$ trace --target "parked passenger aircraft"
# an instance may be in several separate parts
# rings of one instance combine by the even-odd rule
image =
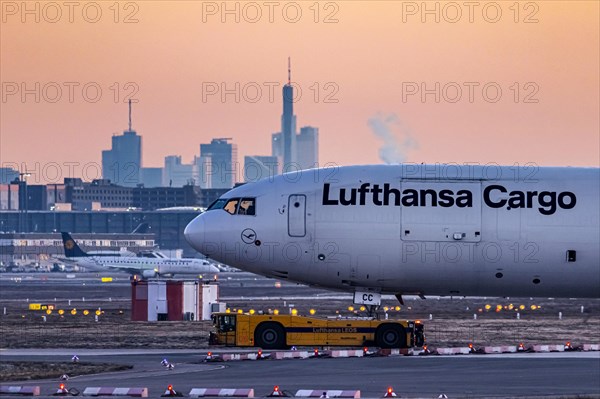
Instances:
[[[598,168],[542,167],[531,165],[516,167],[457,165],[413,165],[403,164],[341,167],[309,170],[282,175],[237,187],[226,193],[186,227],[185,236],[193,247],[206,256],[235,267],[269,277],[355,293],[355,303],[379,305],[381,293],[394,293],[401,302],[403,294],[473,296],[600,297],[600,233],[599,220],[600,176]]]
[[[208,273],[218,273],[219,269],[206,260],[181,258],[183,259],[169,258],[158,251],[142,252],[135,256],[119,256],[112,253],[107,255],[103,254],[89,254],[81,249],[68,232],[62,232],[63,245],[67,261],[74,262],[80,266],[95,270],[109,269],[126,271],[132,274],[139,274],[146,278],[161,276],[184,275],[200,275]]]

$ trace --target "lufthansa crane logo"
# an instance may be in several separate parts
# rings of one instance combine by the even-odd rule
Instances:
[[[253,229],[247,228],[242,231],[241,236],[242,241],[247,244],[251,244],[255,242],[256,240],[256,233]]]
[[[69,240],[65,242],[65,247],[70,250],[74,248],[74,242],[71,240]]]

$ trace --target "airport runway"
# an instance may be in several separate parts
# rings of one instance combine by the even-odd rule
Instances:
[[[294,392],[299,389],[360,389],[363,397],[382,397],[389,385],[402,397],[437,397],[441,392],[451,397],[487,397],[600,394],[600,352],[576,353],[498,355],[480,356],[474,355],[446,357],[441,356],[368,358],[242,361],[221,363],[202,363],[205,351],[160,351],[120,350],[105,351],[106,355],[97,355],[98,351],[80,351],[81,361],[100,361],[135,365],[132,370],[115,373],[76,377],[69,380],[67,386],[82,389],[88,386],[149,387],[150,396],[157,397],[163,393],[168,384],[187,394],[191,388],[254,388],[256,396],[267,396],[276,384],[283,390]],[[31,351],[9,350],[0,352],[2,360],[60,360],[69,361],[72,354],[57,350]],[[46,381],[34,382],[42,386],[42,393],[57,388],[58,381]],[[177,367],[170,371],[159,364],[164,356]]]
[[[40,302],[58,300],[79,299],[83,297],[90,300],[105,300],[110,297],[130,299],[130,276],[122,272],[105,272],[101,273],[0,273],[0,300],[7,300],[28,298],[32,302]],[[352,295],[347,293],[340,293],[313,288],[294,283],[269,279],[245,272],[222,272],[217,275],[220,287],[220,296],[224,299],[288,297],[286,298],[330,297],[345,298],[351,301]],[[113,281],[109,283],[101,283],[101,277],[112,277]],[[204,276],[211,280],[214,276]]]
[[[360,389],[363,397],[381,397],[390,384],[401,397],[436,397],[442,393],[454,397],[490,397],[593,394],[600,397],[600,353],[533,354],[439,357],[410,357],[288,360],[284,361],[251,361],[202,364],[206,350],[103,350],[12,349],[0,351],[0,361],[19,360],[70,361],[72,354],[78,354],[82,361],[134,364],[134,369],[123,372],[76,377],[69,380],[66,386],[82,389],[87,386],[148,387],[153,398],[161,395],[169,383],[187,394],[191,388],[254,388],[257,397],[268,395],[275,384],[292,393],[299,389]],[[51,302],[56,298],[59,303],[72,298],[79,306],[83,296],[87,302],[106,302],[109,297],[120,306],[128,306],[130,295],[129,275],[118,273],[75,273],[76,278],[69,278],[63,273],[31,274],[0,274],[0,300],[14,307],[26,307],[25,298],[32,302]],[[341,306],[352,303],[350,295],[316,289],[287,282],[268,279],[243,273],[219,273],[221,299],[229,302],[261,305],[262,299],[279,301],[278,307],[285,302],[307,305],[316,302],[320,312],[324,307]],[[425,316],[430,313],[471,317],[472,310],[493,299],[446,300],[410,300],[402,314]],[[586,305],[586,314],[597,315],[600,301],[581,302],[568,300],[546,300],[544,304],[545,314],[554,315],[560,310],[579,313],[580,305]],[[59,381],[40,381],[43,393],[54,392]],[[165,356],[177,366],[171,372],[159,364]],[[101,283],[101,276],[113,276],[113,283]],[[597,342],[597,333],[593,333],[590,342]],[[434,340],[439,331],[433,332],[429,336]],[[495,318],[515,316],[496,314]]]
[[[76,303],[82,300],[105,302],[109,300],[129,302],[131,297],[131,286],[129,274],[111,271],[99,273],[0,273],[0,302],[10,303],[27,301],[32,302],[65,302],[72,299]],[[316,298],[321,308],[330,302],[339,302],[345,305],[341,310],[352,304],[352,294],[326,290],[285,281],[267,278],[246,272],[222,272],[217,274],[221,301],[232,303],[269,302],[280,300],[279,306],[287,306],[294,301],[313,302]],[[421,317],[430,313],[437,313],[441,302],[443,309],[451,309],[455,312],[472,315],[472,311],[489,303],[508,303],[512,301],[523,303],[528,307],[532,304],[540,304],[541,298],[472,298],[428,297],[426,301],[415,296],[403,296],[406,303],[405,311],[412,309],[422,314],[414,317]],[[544,310],[536,312],[554,314],[572,312],[578,312],[581,306],[585,306],[586,314],[595,315],[600,312],[600,300],[562,299],[543,300]],[[400,305],[393,295],[382,295],[382,305],[395,306]],[[112,277],[113,281],[109,283],[102,282],[101,277]],[[215,276],[204,276],[211,279]]]

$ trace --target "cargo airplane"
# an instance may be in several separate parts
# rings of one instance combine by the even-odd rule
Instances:
[[[169,258],[157,251],[142,252],[135,256],[120,256],[114,253],[103,254],[99,253],[87,253],[81,249],[68,232],[61,232],[65,254],[65,261],[74,263],[92,270],[118,270],[125,271],[132,274],[138,274],[145,278],[157,277],[161,276],[168,277],[175,275],[200,275],[208,273],[218,273],[219,269],[206,260],[197,259],[175,258]]]
[[[242,185],[226,193],[186,226],[185,237],[196,250],[213,259],[253,273],[324,288],[353,292],[355,303],[378,306],[383,293],[394,294],[402,303],[402,295],[572,297],[600,298],[600,187],[599,168],[517,166],[431,165],[400,164],[322,168],[289,173]]]

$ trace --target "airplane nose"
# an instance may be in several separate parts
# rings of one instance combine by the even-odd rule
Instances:
[[[184,231],[184,235],[188,243],[197,251],[201,252],[200,249],[205,240],[205,223],[201,215],[191,221],[186,227]]]

